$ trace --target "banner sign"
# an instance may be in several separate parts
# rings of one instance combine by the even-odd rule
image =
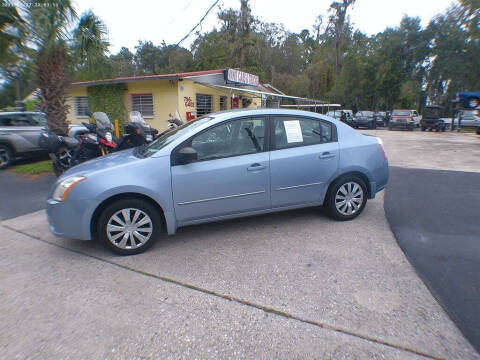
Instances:
[[[246,84],[244,85],[258,86],[259,84],[259,77],[256,75],[251,74],[247,73],[234,69],[228,68],[225,72],[225,79],[227,83]]]

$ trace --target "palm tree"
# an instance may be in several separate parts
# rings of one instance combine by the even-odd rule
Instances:
[[[77,19],[76,13],[71,0],[22,0],[22,14],[25,14],[23,21],[26,36],[24,42],[32,47],[36,51],[35,60],[38,90],[41,102],[40,107],[47,116],[49,128],[56,133],[64,135],[68,133],[68,126],[66,119],[68,108],[66,102],[69,88],[71,84],[70,71],[73,59],[93,68],[96,59],[104,57],[109,44],[105,41],[106,29],[102,22],[90,11],[79,19],[78,27],[73,31],[73,38],[70,30]]]
[[[15,83],[15,89],[17,100],[20,100],[20,88],[18,78],[22,64],[22,57],[18,55],[21,53],[20,49],[22,45],[23,33],[23,21],[16,8],[4,0],[0,0],[0,71],[4,77]]]

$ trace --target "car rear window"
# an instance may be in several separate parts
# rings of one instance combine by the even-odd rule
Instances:
[[[395,116],[409,116],[411,115],[411,111],[402,111],[396,110],[398,111],[393,111],[392,115]]]

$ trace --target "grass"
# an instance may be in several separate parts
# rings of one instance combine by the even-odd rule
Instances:
[[[45,161],[41,161],[33,163],[24,164],[13,167],[13,172],[17,174],[30,175],[34,175],[53,172],[52,168],[52,164],[51,160],[43,160]]]

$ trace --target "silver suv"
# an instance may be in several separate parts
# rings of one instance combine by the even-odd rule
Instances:
[[[45,114],[38,112],[0,112],[0,170],[10,165],[12,161],[18,158],[35,157],[47,154],[38,146],[38,140],[39,136],[46,124],[46,118]]]
[[[41,133],[47,129],[47,122],[46,115],[41,112],[0,112],[0,169],[7,168],[16,158],[26,158],[42,156],[48,154],[38,146],[38,140]],[[74,137],[88,132],[87,128],[79,124],[70,124],[68,136]]]

